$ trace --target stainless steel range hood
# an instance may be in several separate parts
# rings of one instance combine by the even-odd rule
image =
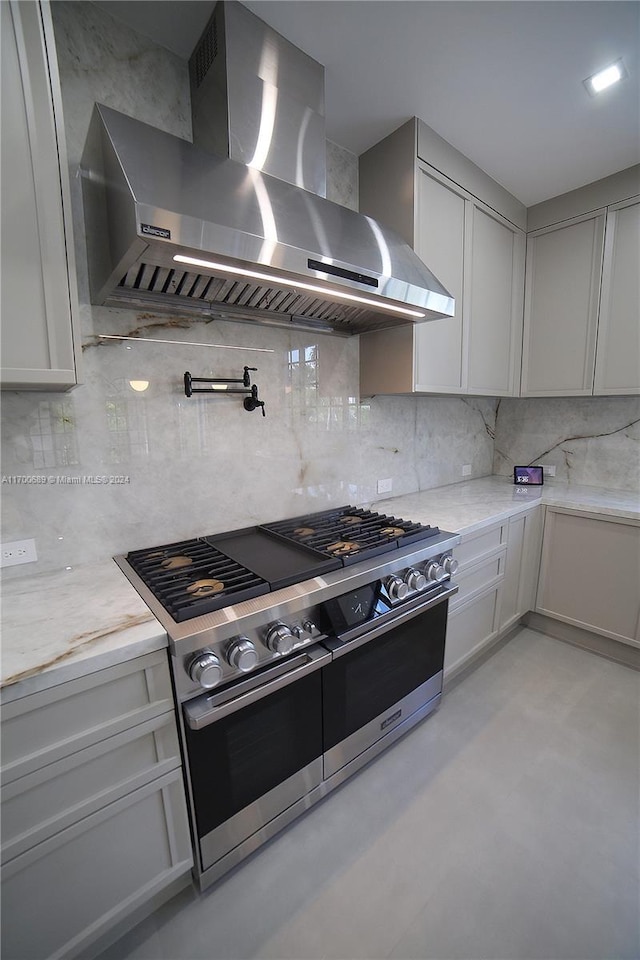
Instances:
[[[310,107],[314,86],[294,67],[302,82],[295,84],[285,66],[294,56],[309,59],[237,2],[220,2],[191,62],[192,81],[203,89],[193,91],[194,135],[207,150],[97,104],[81,163],[92,303],[310,328],[349,335],[454,314],[454,300],[402,239],[376,221],[327,200],[299,184],[323,191],[324,145],[323,95]],[[261,106],[255,123],[238,116],[237,104],[247,104],[252,88]],[[242,65],[233,44],[240,41],[257,68],[252,75]],[[285,149],[281,140],[291,138],[291,120],[298,114],[297,134]],[[228,61],[232,57],[239,80],[235,82]],[[244,161],[220,155],[222,148]],[[279,78],[287,87],[281,94],[276,84]],[[312,95],[299,99],[307,87]],[[321,155],[321,170],[314,159]]]

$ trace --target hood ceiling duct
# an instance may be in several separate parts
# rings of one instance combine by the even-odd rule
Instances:
[[[194,139],[193,144],[98,104],[95,108],[81,164],[92,303],[300,327],[346,335],[454,315],[454,300],[401,237],[378,222],[325,199],[324,69],[270,28],[235,0],[220,0],[190,62]]]

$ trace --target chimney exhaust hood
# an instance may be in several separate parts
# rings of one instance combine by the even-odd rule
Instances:
[[[194,137],[193,144],[101,105],[95,106],[81,165],[92,303],[297,327],[347,335],[454,315],[454,300],[401,237],[378,222],[324,198],[324,69],[235,0],[220,0],[190,62]]]

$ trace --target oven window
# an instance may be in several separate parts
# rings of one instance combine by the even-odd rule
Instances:
[[[187,747],[198,833],[202,837],[320,756],[322,751],[321,708],[321,685],[320,670],[198,731],[186,728]]]
[[[324,749],[328,750],[378,716],[440,671],[443,667],[448,601],[444,601],[435,607],[389,630],[381,636],[336,659],[323,669]]]

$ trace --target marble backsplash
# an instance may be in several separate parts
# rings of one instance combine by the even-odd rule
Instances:
[[[550,401],[409,397],[359,399],[359,340],[240,324],[94,307],[89,304],[81,195],[77,169],[95,100],[186,138],[191,136],[187,63],[129,30],[92,3],[57,0],[52,6],[60,67],[71,178],[83,350],[82,384],[67,394],[16,392],[3,393],[2,477],[28,477],[37,482],[2,483],[2,540],[36,538],[38,565],[3,569],[6,578],[102,560],[127,550],[285,517],[344,503],[369,504],[378,501],[377,480],[391,478],[393,496],[461,481],[463,465],[470,465],[472,478],[510,471],[512,463],[544,458],[572,481],[628,488],[638,481],[638,400],[620,399]],[[244,411],[240,397],[184,396],[182,375],[240,377],[244,365],[258,368],[253,377],[266,404],[266,417]],[[334,144],[327,144],[328,197],[357,208],[357,159]],[[135,332],[148,340],[101,339]]]
[[[491,473],[495,401],[488,400],[382,398],[358,402],[358,341],[221,322],[178,321],[146,317],[146,334],[175,342],[87,341],[84,353],[85,383],[67,395],[7,394],[3,404],[3,475],[38,476],[42,482],[3,486],[3,539],[36,538],[41,571],[102,559],[118,552],[285,517],[344,503],[367,504],[378,500],[377,479],[392,478],[394,496],[460,480],[462,462],[471,464],[473,477]],[[245,411],[240,397],[212,395],[184,397],[183,371],[200,376],[239,376],[245,364],[258,368],[253,377],[266,404],[266,417]],[[128,312],[97,308],[91,311],[97,334],[122,334],[136,318]]]
[[[556,480],[622,490],[640,491],[640,397],[622,397],[611,397],[502,399],[498,404],[493,473],[512,477],[514,464],[542,463],[556,466]]]

